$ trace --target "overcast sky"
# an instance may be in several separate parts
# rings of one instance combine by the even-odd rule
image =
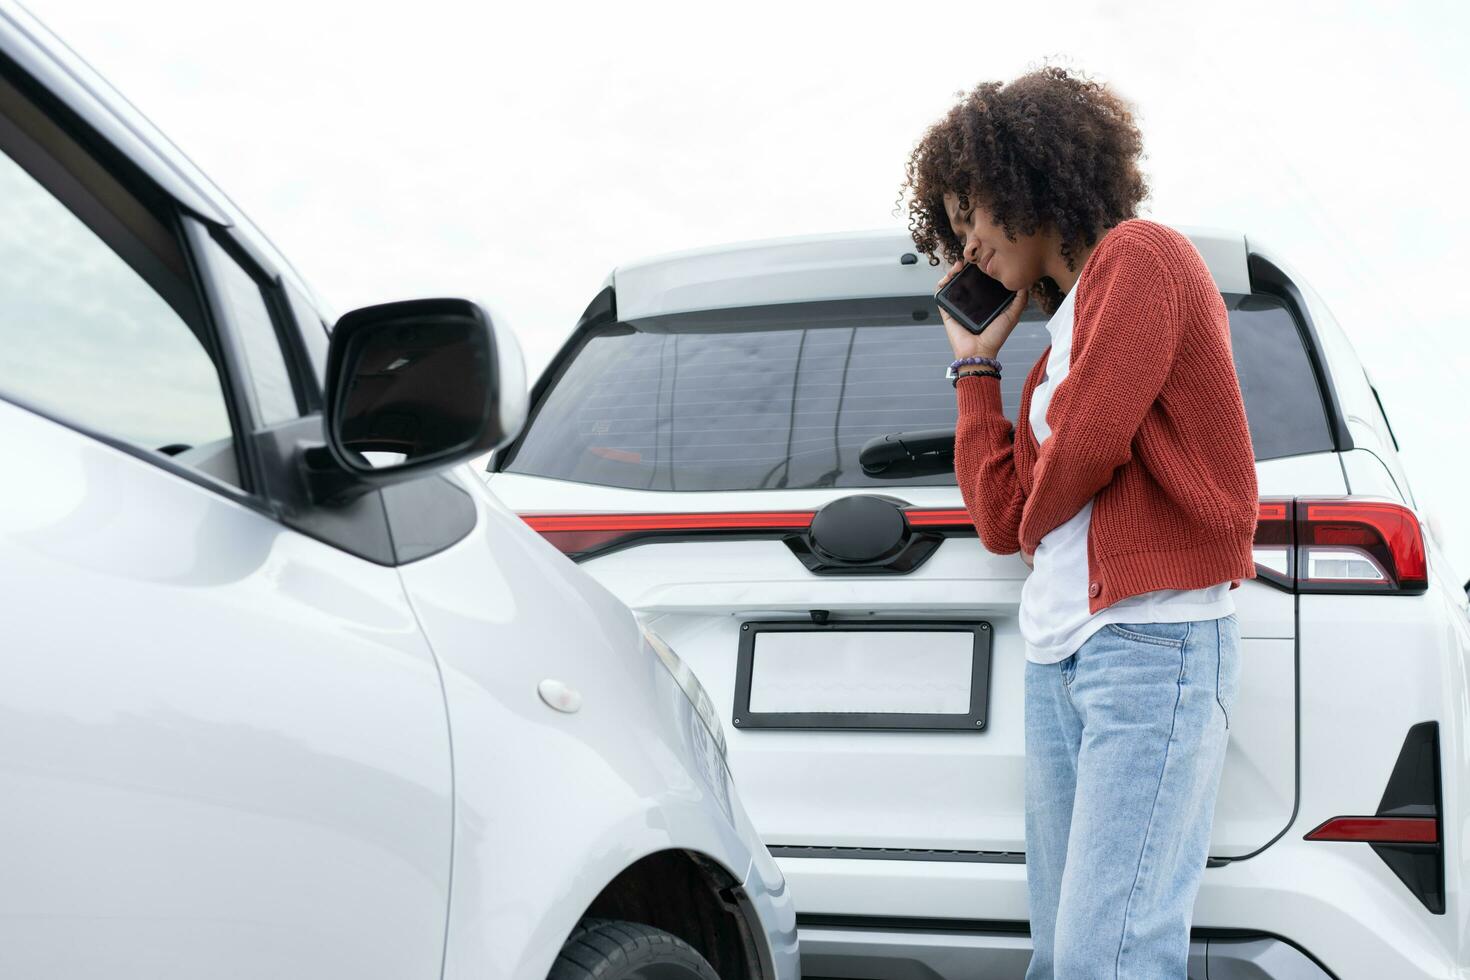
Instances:
[[[1048,57],[1093,72],[1138,105],[1153,193],[1145,214],[1160,221],[1238,228],[1275,249],[1325,297],[1374,374],[1404,452],[1411,479],[1463,579],[1470,571],[1469,314],[1449,291],[1464,273],[1470,205],[1464,186],[1470,101],[1470,3],[1127,2],[992,4],[727,3],[383,4],[266,0],[233,5],[176,0],[25,0],[31,8],[149,116],[255,219],[338,312],[367,303],[434,293],[487,297],[517,330],[534,378],[613,266],[648,254],[745,239],[901,225],[892,211],[905,157],[922,130],[977,81],[1009,78]]]

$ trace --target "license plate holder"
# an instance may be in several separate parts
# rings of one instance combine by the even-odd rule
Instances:
[[[750,621],[741,624],[732,723],[738,729],[872,730],[879,731],[985,731],[987,716],[992,630],[988,623],[972,621],[904,621],[815,623],[808,621]],[[824,693],[818,689],[824,675],[835,688]],[[876,678],[859,677],[858,670],[875,670]],[[823,640],[805,639],[802,634],[825,636]],[[968,698],[961,688],[968,673]]]

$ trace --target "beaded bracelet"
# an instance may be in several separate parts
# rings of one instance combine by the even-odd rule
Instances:
[[[986,376],[995,377],[998,381],[1001,377],[1000,372],[988,369],[979,370],[956,374],[952,379],[952,386],[957,387],[957,383],[960,378],[972,376]]]
[[[963,366],[970,365],[981,365],[993,368],[998,371],[1002,368],[1001,363],[995,359],[981,356],[970,356],[953,360],[950,365],[950,370],[953,371]]]

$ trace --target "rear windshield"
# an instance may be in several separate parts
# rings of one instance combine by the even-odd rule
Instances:
[[[952,356],[931,297],[769,306],[671,315],[614,325],[588,339],[557,379],[503,470],[612,487],[690,491],[954,484],[953,473],[878,480],[862,473],[857,454],[868,440],[895,432],[955,427],[956,394],[942,372]],[[1227,295],[1235,358],[1258,460],[1328,450],[1332,445],[1323,406],[1296,324],[1287,310],[1272,297]],[[1014,421],[1026,372],[1048,345],[1045,317],[1033,309],[1007,341],[1002,395],[1005,412]]]

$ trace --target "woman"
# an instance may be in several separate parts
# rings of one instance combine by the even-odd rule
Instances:
[[[1147,190],[1138,166],[1142,142],[1128,105],[1104,86],[1052,66],[1005,84],[982,83],[924,135],[906,166],[911,232],[918,249],[953,263],[944,281],[970,261],[1018,293],[1010,307],[978,336],[943,317],[959,370],[955,470],[970,516],[989,551],[1020,554],[1033,569],[1023,588],[1018,621],[1026,652],[1026,853],[1033,955],[1027,978],[1185,978],[1191,913],[1204,867],[1239,667],[1239,637],[1231,590],[1255,574],[1251,551],[1258,503],[1253,456],[1221,297],[1192,243],[1168,228],[1133,217]],[[1051,346],[1029,370],[1015,427],[1002,414],[999,360],[1030,295],[1050,317]]]

